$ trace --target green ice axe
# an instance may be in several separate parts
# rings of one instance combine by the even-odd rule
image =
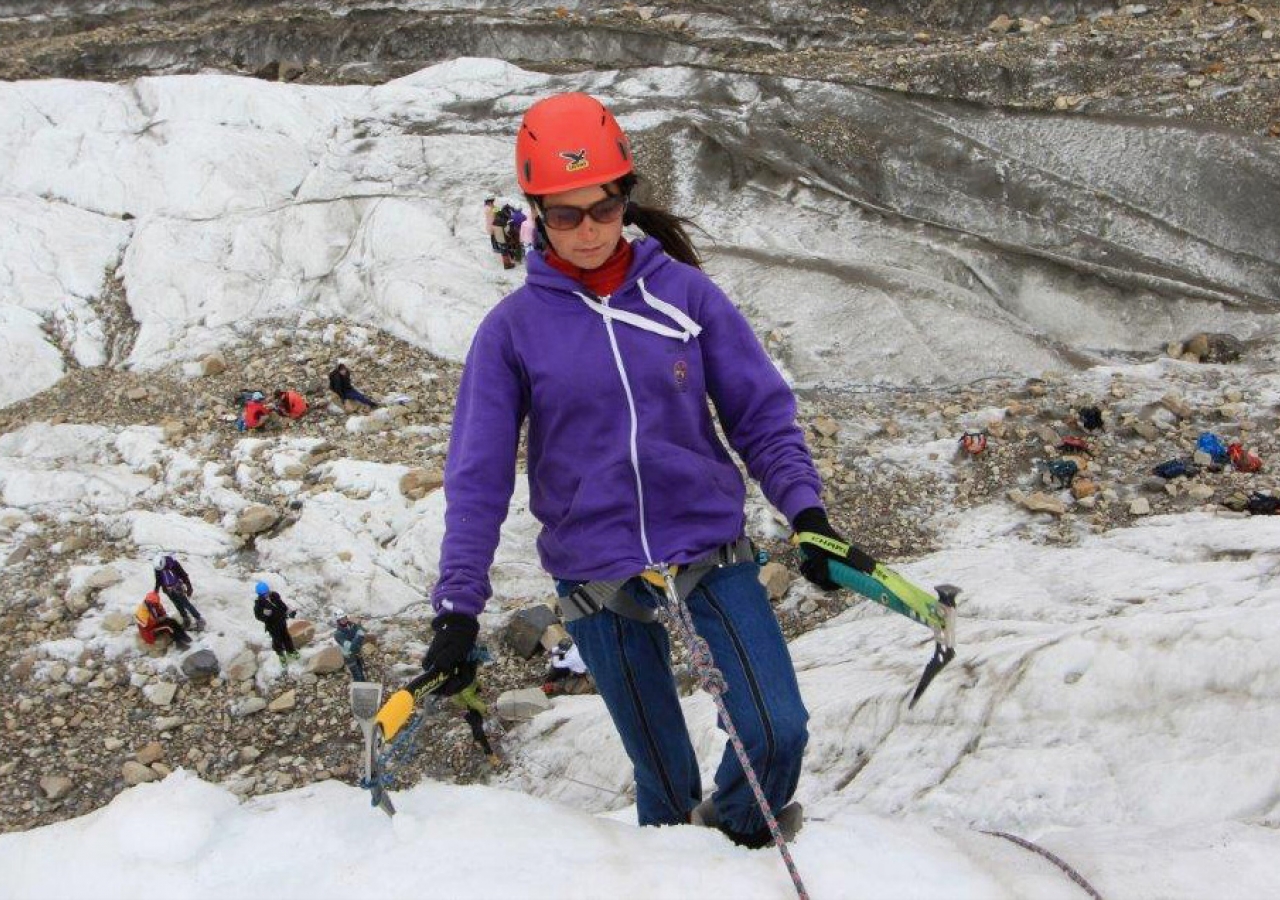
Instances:
[[[836,558],[828,559],[828,575],[833,582],[929,628],[935,637],[934,651],[923,672],[912,695],[908,708],[912,708],[939,671],[954,658],[956,596],[960,593],[960,588],[947,584],[937,585],[934,593],[921,588],[882,563],[877,562],[874,571],[868,574],[847,563],[852,557],[850,544],[831,537],[810,532],[802,532],[793,536],[793,542],[800,546],[802,542],[822,549]]]

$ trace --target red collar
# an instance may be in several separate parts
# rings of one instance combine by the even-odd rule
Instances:
[[[617,246],[611,256],[596,269],[583,269],[559,257],[549,245],[544,252],[544,259],[551,267],[579,282],[596,296],[608,296],[619,288],[624,281],[632,260],[633,252],[631,245],[624,238],[620,238]]]

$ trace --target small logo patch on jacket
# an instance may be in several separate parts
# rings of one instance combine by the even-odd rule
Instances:
[[[589,162],[586,157],[587,151],[585,148],[577,151],[560,151],[559,156],[567,161],[566,172],[575,172],[589,167]]]
[[[681,359],[675,362],[673,366],[673,372],[676,389],[682,393],[687,389],[688,369],[688,365],[685,360]]]

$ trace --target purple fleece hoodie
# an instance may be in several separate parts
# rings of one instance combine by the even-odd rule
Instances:
[[[743,535],[745,487],[737,469],[716,434],[706,398],[711,398],[727,438],[771,502],[790,520],[802,509],[820,505],[821,482],[795,417],[795,398],[737,309],[702,271],[669,258],[655,239],[638,241],[623,285],[602,303],[591,299],[583,285],[550,267],[538,252],[529,255],[527,283],[500,302],[483,320],[473,340],[460,385],[445,473],[447,509],[439,578],[432,595],[435,610],[479,614],[491,592],[488,575],[513,489],[520,428],[527,418],[530,509],[544,527],[537,541],[542,565],[553,577],[573,580],[616,579],[636,575],[652,562],[681,563],[696,559]]]

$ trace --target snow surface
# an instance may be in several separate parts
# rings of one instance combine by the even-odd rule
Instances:
[[[1061,872],[1029,851],[982,832],[1003,831],[1034,840],[1071,863],[1107,898],[1261,898],[1273,891],[1280,840],[1280,774],[1275,767],[1274,736],[1280,732],[1280,616],[1280,520],[1202,512],[1154,518],[1061,548],[1036,543],[1036,518],[1005,504],[992,504],[946,524],[942,550],[900,567],[924,585],[946,580],[963,585],[958,657],[911,712],[904,701],[930,649],[922,629],[863,602],[791,645],[812,723],[800,794],[810,819],[793,850],[812,897],[1076,898],[1080,891]],[[0,838],[0,866],[10,874],[6,897],[258,896],[265,882],[282,896],[478,895],[512,897],[545,896],[551,862],[557,895],[572,897],[786,897],[792,889],[774,853],[742,851],[697,828],[635,829],[630,767],[599,697],[566,697],[507,738],[513,766],[497,787],[458,787],[426,782],[396,795],[401,815],[389,823],[354,786],[330,782],[246,801],[185,771],[125,792],[106,808],[77,820]],[[138,563],[114,562],[123,580],[105,589],[69,639],[44,645],[41,667],[94,646],[111,656],[132,652],[132,635],[105,635],[101,619],[111,611],[128,612],[151,583],[148,555],[159,544],[181,555],[198,587],[197,601],[214,627],[198,639],[225,660],[261,636],[248,611],[248,582],[262,574],[299,602],[336,589],[343,567],[318,565],[312,547],[353,547],[343,606],[372,619],[420,596],[413,588],[431,580],[442,520],[438,491],[412,505],[393,490],[400,468],[342,459],[331,463],[335,488],[312,501],[319,514],[262,543],[263,573],[241,571],[231,560],[232,539],[220,526],[169,512],[122,508],[115,494],[53,495],[41,481],[44,509],[78,510],[126,528],[139,547]],[[156,430],[63,426],[34,426],[0,438],[0,461],[34,475],[59,461],[77,472],[148,464]],[[517,496],[495,579],[499,605],[542,576],[519,567],[537,530]],[[708,788],[723,745],[708,697],[696,695],[684,703]],[[143,866],[133,834],[165,834],[163,861]],[[6,491],[6,528],[28,528]],[[266,686],[281,675],[265,658],[257,679]],[[289,853],[261,852],[282,834],[290,835]],[[98,567],[76,568],[71,591]],[[350,729],[344,739],[357,756],[359,736]],[[478,863],[491,852],[501,864]]]
[[[1265,311],[1112,287],[1063,267],[999,251],[960,234],[994,213],[984,197],[970,210],[954,188],[958,231],[925,228],[854,205],[760,144],[752,121],[779,104],[748,77],[672,68],[550,76],[492,60],[460,58],[376,87],[326,87],[271,83],[215,73],[147,78],[120,85],[51,80],[0,84],[0,342],[0,405],[27,397],[56,381],[68,356],[81,365],[102,365],[112,344],[111,276],[122,278],[129,313],[139,326],[128,364],[143,369],[190,361],[240,338],[260,320],[322,315],[372,324],[449,359],[461,360],[478,321],[521,277],[495,268],[479,213],[484,196],[519,197],[510,166],[511,136],[525,107],[551,90],[584,89],[616,102],[622,123],[637,136],[675,130],[653,167],[669,166],[675,207],[698,221],[709,268],[762,332],[776,332],[780,361],[802,383],[953,381],[1012,371],[1032,373],[1069,364],[1061,350],[1149,349],[1201,329],[1253,336],[1274,329]],[[1077,206],[1100,202],[1101,193],[1077,190],[1087,166],[1119,192],[1155,202],[1131,161],[1130,139],[1169,144],[1169,125],[1152,138],[1115,124],[964,121],[951,114],[948,135],[984,145],[983,165],[1032,166],[1047,143],[1064,145],[1041,164],[1067,173],[1053,183]],[[1230,229],[1221,210],[1189,206],[1173,190],[1158,209],[1138,208],[1185,237],[1185,218],[1202,226],[1213,247],[1229,250],[1243,239],[1267,243],[1270,231]],[[897,199],[904,209],[939,201],[931,164],[914,167],[906,166],[884,189],[920,191]],[[1111,229],[1147,256],[1172,259],[1172,250],[1127,220]],[[1203,264],[1230,282],[1252,245],[1222,261],[1182,259],[1194,283]],[[734,165],[707,163],[707,135],[723,141]],[[761,171],[724,181],[739,161]],[[1222,196],[1247,192],[1251,167],[1246,176]],[[706,110],[688,108],[690,95],[706,100]]]

